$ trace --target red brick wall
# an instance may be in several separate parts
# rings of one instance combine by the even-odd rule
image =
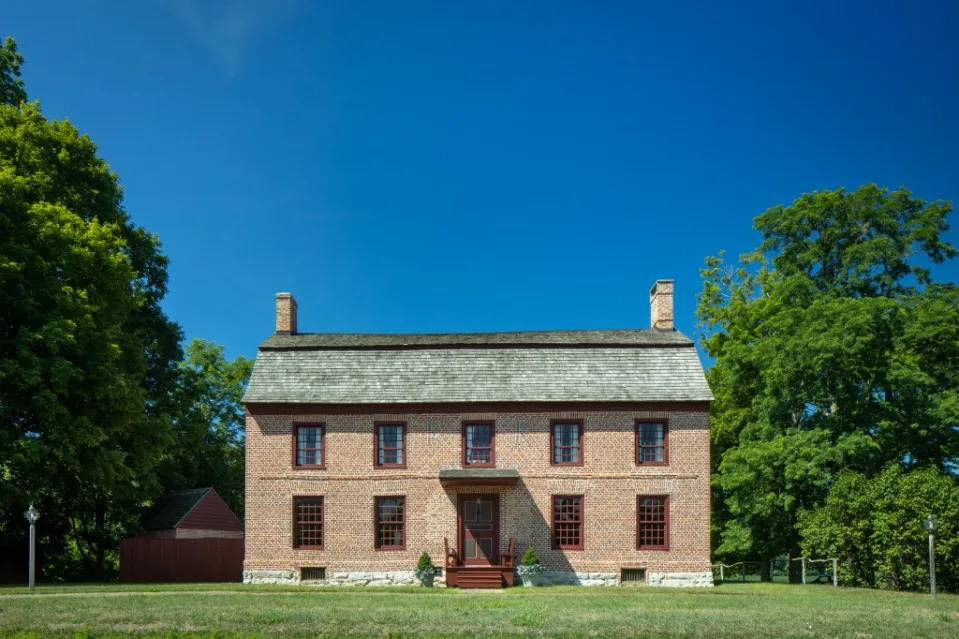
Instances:
[[[614,572],[623,566],[646,566],[650,571],[687,572],[710,571],[709,510],[709,437],[707,412],[612,411],[515,413],[304,415],[248,415],[246,433],[246,570],[294,570],[301,566],[324,566],[329,571],[412,571],[420,552],[427,549],[440,566],[444,535],[455,546],[457,493],[500,492],[501,547],[505,550],[510,535],[516,535],[518,557],[531,542],[549,570]],[[496,425],[496,468],[517,468],[521,479],[515,488],[442,488],[437,477],[441,469],[462,468],[462,420],[494,420]],[[668,551],[636,551],[636,497],[641,494],[670,495],[670,547]],[[556,551],[550,548],[551,495],[584,495],[585,549]],[[407,495],[407,547],[402,551],[373,549],[373,499],[381,495]],[[325,550],[292,549],[292,495],[322,495],[325,500]],[[665,416],[669,421],[669,466],[637,467],[634,460],[634,419]],[[549,419],[584,419],[585,465],[576,467],[550,466]],[[407,421],[407,469],[373,468],[373,421]],[[292,469],[292,430],[294,423],[322,422],[326,424],[326,468],[322,470]]]
[[[177,529],[195,529],[242,532],[242,525],[221,497],[214,491],[209,491],[182,520],[178,525]]]

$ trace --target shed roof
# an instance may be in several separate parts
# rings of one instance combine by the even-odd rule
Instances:
[[[143,526],[145,530],[157,530],[175,528],[213,488],[207,487],[170,494],[160,497],[146,513],[143,520]]]
[[[500,333],[371,335],[367,334],[319,334],[273,335],[261,344],[244,400],[248,403],[299,403],[362,404],[391,403],[619,401],[708,401],[712,399],[694,343],[677,331],[633,330],[602,330],[598,331],[555,331]]]

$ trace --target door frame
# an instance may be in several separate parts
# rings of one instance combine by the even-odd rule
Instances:
[[[498,493],[481,493],[465,494],[459,493],[457,499],[457,512],[458,558],[462,566],[473,565],[485,566],[485,563],[479,563],[467,564],[465,556],[465,524],[463,516],[463,506],[466,501],[474,500],[478,497],[482,500],[490,500],[492,504],[492,532],[493,552],[488,566],[498,566],[500,562],[500,518],[499,514],[500,501]]]

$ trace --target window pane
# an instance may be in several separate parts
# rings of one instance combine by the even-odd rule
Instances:
[[[477,520],[485,522],[492,521],[492,502],[486,501],[482,501],[478,503],[478,513]]]
[[[472,559],[477,557],[477,547],[475,539],[464,539],[464,557]]]
[[[663,443],[663,424],[640,424],[640,443],[644,446],[661,446]]]
[[[482,538],[477,540],[478,541],[481,555],[482,558],[488,559],[492,558],[492,538]]]
[[[665,546],[667,542],[666,535],[666,499],[659,497],[644,497],[639,500],[638,521],[639,519],[638,541],[641,546],[647,546],[656,547]]]
[[[298,427],[296,430],[296,460],[297,465],[322,465],[322,427]]]
[[[404,498],[399,497],[395,498],[377,498],[377,544],[381,547],[403,546],[405,530],[404,517]]]
[[[553,497],[553,520],[554,524],[553,537],[554,544],[561,548],[577,548],[582,546],[582,497]]]
[[[294,545],[298,547],[323,545],[323,531],[322,510],[323,498],[299,498],[295,499],[294,528]]]

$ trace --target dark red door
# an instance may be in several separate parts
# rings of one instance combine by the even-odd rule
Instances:
[[[499,546],[499,495],[493,494],[459,495],[460,550],[463,565],[494,565],[498,564]]]

